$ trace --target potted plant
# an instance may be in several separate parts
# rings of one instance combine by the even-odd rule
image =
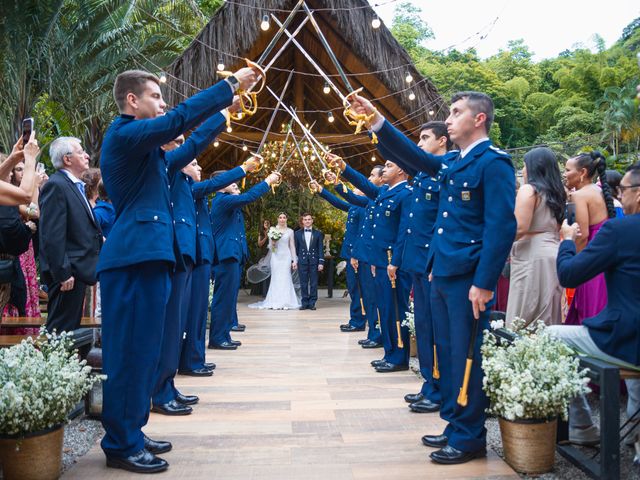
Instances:
[[[92,369],[79,360],[77,352],[71,350],[71,341],[64,332],[59,336],[47,332],[43,326],[37,339],[29,338],[10,348],[0,350],[0,457],[0,465],[6,480],[28,478],[33,480],[55,479],[60,475],[64,426],[68,414],[100,377],[89,375]]]
[[[405,318],[401,325],[409,329],[410,337],[410,357],[417,357],[417,345],[415,333],[416,333],[415,328],[414,305],[414,302],[412,298],[410,298],[409,305],[409,311],[405,312]]]
[[[498,341],[490,331],[485,331],[482,348],[483,368],[484,372],[483,387],[490,401],[488,412],[498,416],[503,444],[505,460],[519,473],[538,474],[550,471],[553,467],[556,439],[557,416],[566,418],[570,401],[578,395],[588,392],[586,370],[579,370],[579,362],[574,353],[566,344],[550,335],[541,321],[523,329],[524,321],[516,318],[512,333],[517,334],[513,342]],[[502,328],[502,321],[492,322],[493,328]]]

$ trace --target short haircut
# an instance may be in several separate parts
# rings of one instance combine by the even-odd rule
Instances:
[[[450,139],[447,127],[445,122],[441,121],[429,121],[421,126],[420,131],[427,130],[431,130],[438,139],[444,136],[447,140],[446,143],[446,147],[447,151],[451,150],[453,143]]]
[[[302,214],[301,217],[302,218],[309,216],[309,217],[313,218],[313,217],[310,213],[306,212]]]
[[[630,180],[632,185],[640,184],[640,161],[631,165],[627,168],[626,173],[630,174]]]
[[[377,176],[381,176],[382,174],[382,170],[384,169],[384,165],[375,165],[374,167],[373,165],[372,171],[376,171],[377,169]]]
[[[160,85],[160,80],[156,75],[142,70],[128,70],[118,75],[115,81],[113,91],[114,99],[120,112],[125,110],[127,103],[127,96],[130,92],[137,96],[141,96],[145,89],[147,82],[150,81]]]
[[[58,170],[64,167],[64,156],[72,153],[73,143],[76,142],[81,145],[81,140],[74,137],[59,137],[52,142],[49,148],[49,154],[53,165],[56,170]]]
[[[491,97],[483,93],[474,91],[462,91],[454,94],[451,99],[451,104],[463,99],[466,99],[470,108],[475,115],[482,113],[486,114],[485,128],[487,133],[489,133],[492,124],[494,120],[494,105]]]

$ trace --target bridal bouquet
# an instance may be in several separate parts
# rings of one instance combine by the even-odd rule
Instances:
[[[283,235],[283,234],[278,228],[274,227],[270,227],[267,233],[268,238],[272,240],[274,243],[277,242]],[[272,250],[275,252],[276,248],[275,244],[273,244]]]

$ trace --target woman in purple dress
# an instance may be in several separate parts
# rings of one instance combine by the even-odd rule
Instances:
[[[589,153],[582,153],[575,157],[568,160],[565,167],[565,184],[571,192],[570,201],[575,204],[575,220],[579,225],[583,235],[575,240],[578,253],[593,239],[605,221],[616,216],[612,193],[606,177],[606,160],[597,150]],[[572,302],[569,309],[565,323],[569,325],[580,325],[585,318],[593,317],[603,309],[607,301],[607,294],[604,275],[600,274],[577,288]],[[601,187],[597,186],[594,182],[595,176],[599,176]]]

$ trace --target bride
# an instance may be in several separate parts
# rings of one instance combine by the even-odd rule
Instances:
[[[250,304],[248,308],[273,309],[297,309],[301,306],[295,290],[292,275],[292,270],[297,268],[297,258],[296,254],[293,230],[287,227],[287,215],[281,212],[278,217],[278,223],[276,227],[282,234],[281,238],[277,241],[269,240],[269,249],[271,281],[267,295],[264,301]]]

